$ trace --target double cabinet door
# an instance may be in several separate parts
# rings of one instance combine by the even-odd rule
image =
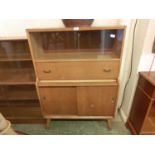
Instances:
[[[117,90],[118,86],[116,85],[110,85],[106,86],[107,85],[103,86],[60,86],[54,87],[56,86],[44,87],[39,87],[39,93],[41,102],[41,106],[43,111],[44,116],[55,115],[68,115],[89,116],[113,116],[115,111],[117,95]]]

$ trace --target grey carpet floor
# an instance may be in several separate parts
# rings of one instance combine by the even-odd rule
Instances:
[[[125,126],[123,122],[119,120],[113,121],[113,123],[112,130],[108,130],[106,121],[82,120],[73,120],[75,121],[67,120],[53,120],[52,122],[51,120],[50,128],[48,129],[45,128],[45,125],[41,124],[13,124],[13,128],[16,130],[24,132],[31,135],[129,135],[130,133],[130,132]]]

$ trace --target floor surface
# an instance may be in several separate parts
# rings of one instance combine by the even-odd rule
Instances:
[[[127,135],[131,134],[129,130],[129,129],[126,128],[124,123],[117,117],[113,122],[112,129],[113,130],[108,130],[106,121],[100,120],[97,121],[95,120],[55,120],[51,121],[50,128],[48,129],[46,129],[44,124],[13,124],[13,128],[16,130],[24,132],[31,135]]]

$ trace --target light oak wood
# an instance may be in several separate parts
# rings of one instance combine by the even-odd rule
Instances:
[[[37,86],[41,87],[42,86],[48,86],[46,87],[55,86],[98,86],[113,85],[118,85],[118,81],[116,80],[51,80],[53,81],[49,80],[40,80],[42,81],[37,80]]]
[[[81,27],[77,30],[74,28],[45,28],[27,29],[27,34],[36,75],[37,75],[37,82],[36,84],[40,101],[43,116],[47,119],[47,126],[49,123],[49,119],[106,119],[109,130],[112,128],[112,120],[115,114],[115,113],[119,83],[118,79],[125,37],[125,26],[106,26],[104,27]],[[114,37],[112,40],[112,33]],[[102,31],[100,30],[108,30],[106,31]],[[78,31],[80,32],[73,32]]]
[[[35,55],[36,59],[35,62],[54,62],[63,61],[61,62],[70,61],[95,61],[108,61],[109,59],[113,61],[118,61],[119,59],[119,55],[114,51],[107,51],[107,52],[104,50],[102,51],[98,49],[94,50],[95,49],[86,49],[88,50],[83,49],[79,51],[80,50],[71,49],[73,50],[66,50],[58,51],[60,50],[52,51],[43,51],[37,52],[37,55]]]
[[[112,128],[112,119],[107,119],[107,121],[108,129],[111,130]]]
[[[66,27],[64,28],[51,28],[53,29],[49,28],[32,28],[34,29],[30,28],[32,29],[27,29],[28,34],[29,33],[36,32],[47,32],[62,31],[74,31],[74,28]],[[79,27],[79,30],[83,30],[83,31],[87,30],[91,30],[89,31],[94,30],[104,30],[119,29],[126,29],[126,28],[125,24],[124,26],[111,26],[107,25],[109,26],[106,26],[102,27],[104,26],[100,27]]]
[[[77,110],[76,89],[75,87],[42,87],[40,88],[39,89],[39,93],[41,100],[43,112],[46,115],[52,114],[55,115],[60,115],[64,114],[69,115],[77,114]]]
[[[114,116],[115,108],[116,104],[117,90],[117,86],[90,86],[86,87],[79,87],[77,88],[78,92],[77,91],[78,97],[78,111],[79,115],[84,116]]]
[[[95,62],[65,62],[47,63],[37,63],[35,64],[37,68],[36,69],[37,75],[40,81],[41,80],[87,80],[106,79],[117,79],[119,71],[119,61],[110,61],[106,62],[102,61],[98,62],[97,61]]]

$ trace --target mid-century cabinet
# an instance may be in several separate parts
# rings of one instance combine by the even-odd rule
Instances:
[[[133,134],[155,134],[155,72],[140,72],[139,75],[139,80],[137,86],[137,87],[133,101],[133,102],[130,113],[127,123],[128,126],[131,130]]]
[[[31,56],[27,39],[25,38],[0,38],[0,112],[8,119],[12,121],[10,122],[22,123],[33,122],[33,123],[38,122],[44,122],[44,120],[41,114],[40,106],[36,89],[35,82],[36,84],[36,79],[34,70]]]
[[[108,127],[111,128],[111,122],[115,114],[119,84],[118,79],[121,61],[125,31],[125,26],[118,26],[116,27],[80,27],[68,28],[34,29],[28,29],[27,34],[32,56],[36,74],[37,82],[37,89],[43,115],[47,120],[47,124],[50,119],[106,119],[108,122]]]

